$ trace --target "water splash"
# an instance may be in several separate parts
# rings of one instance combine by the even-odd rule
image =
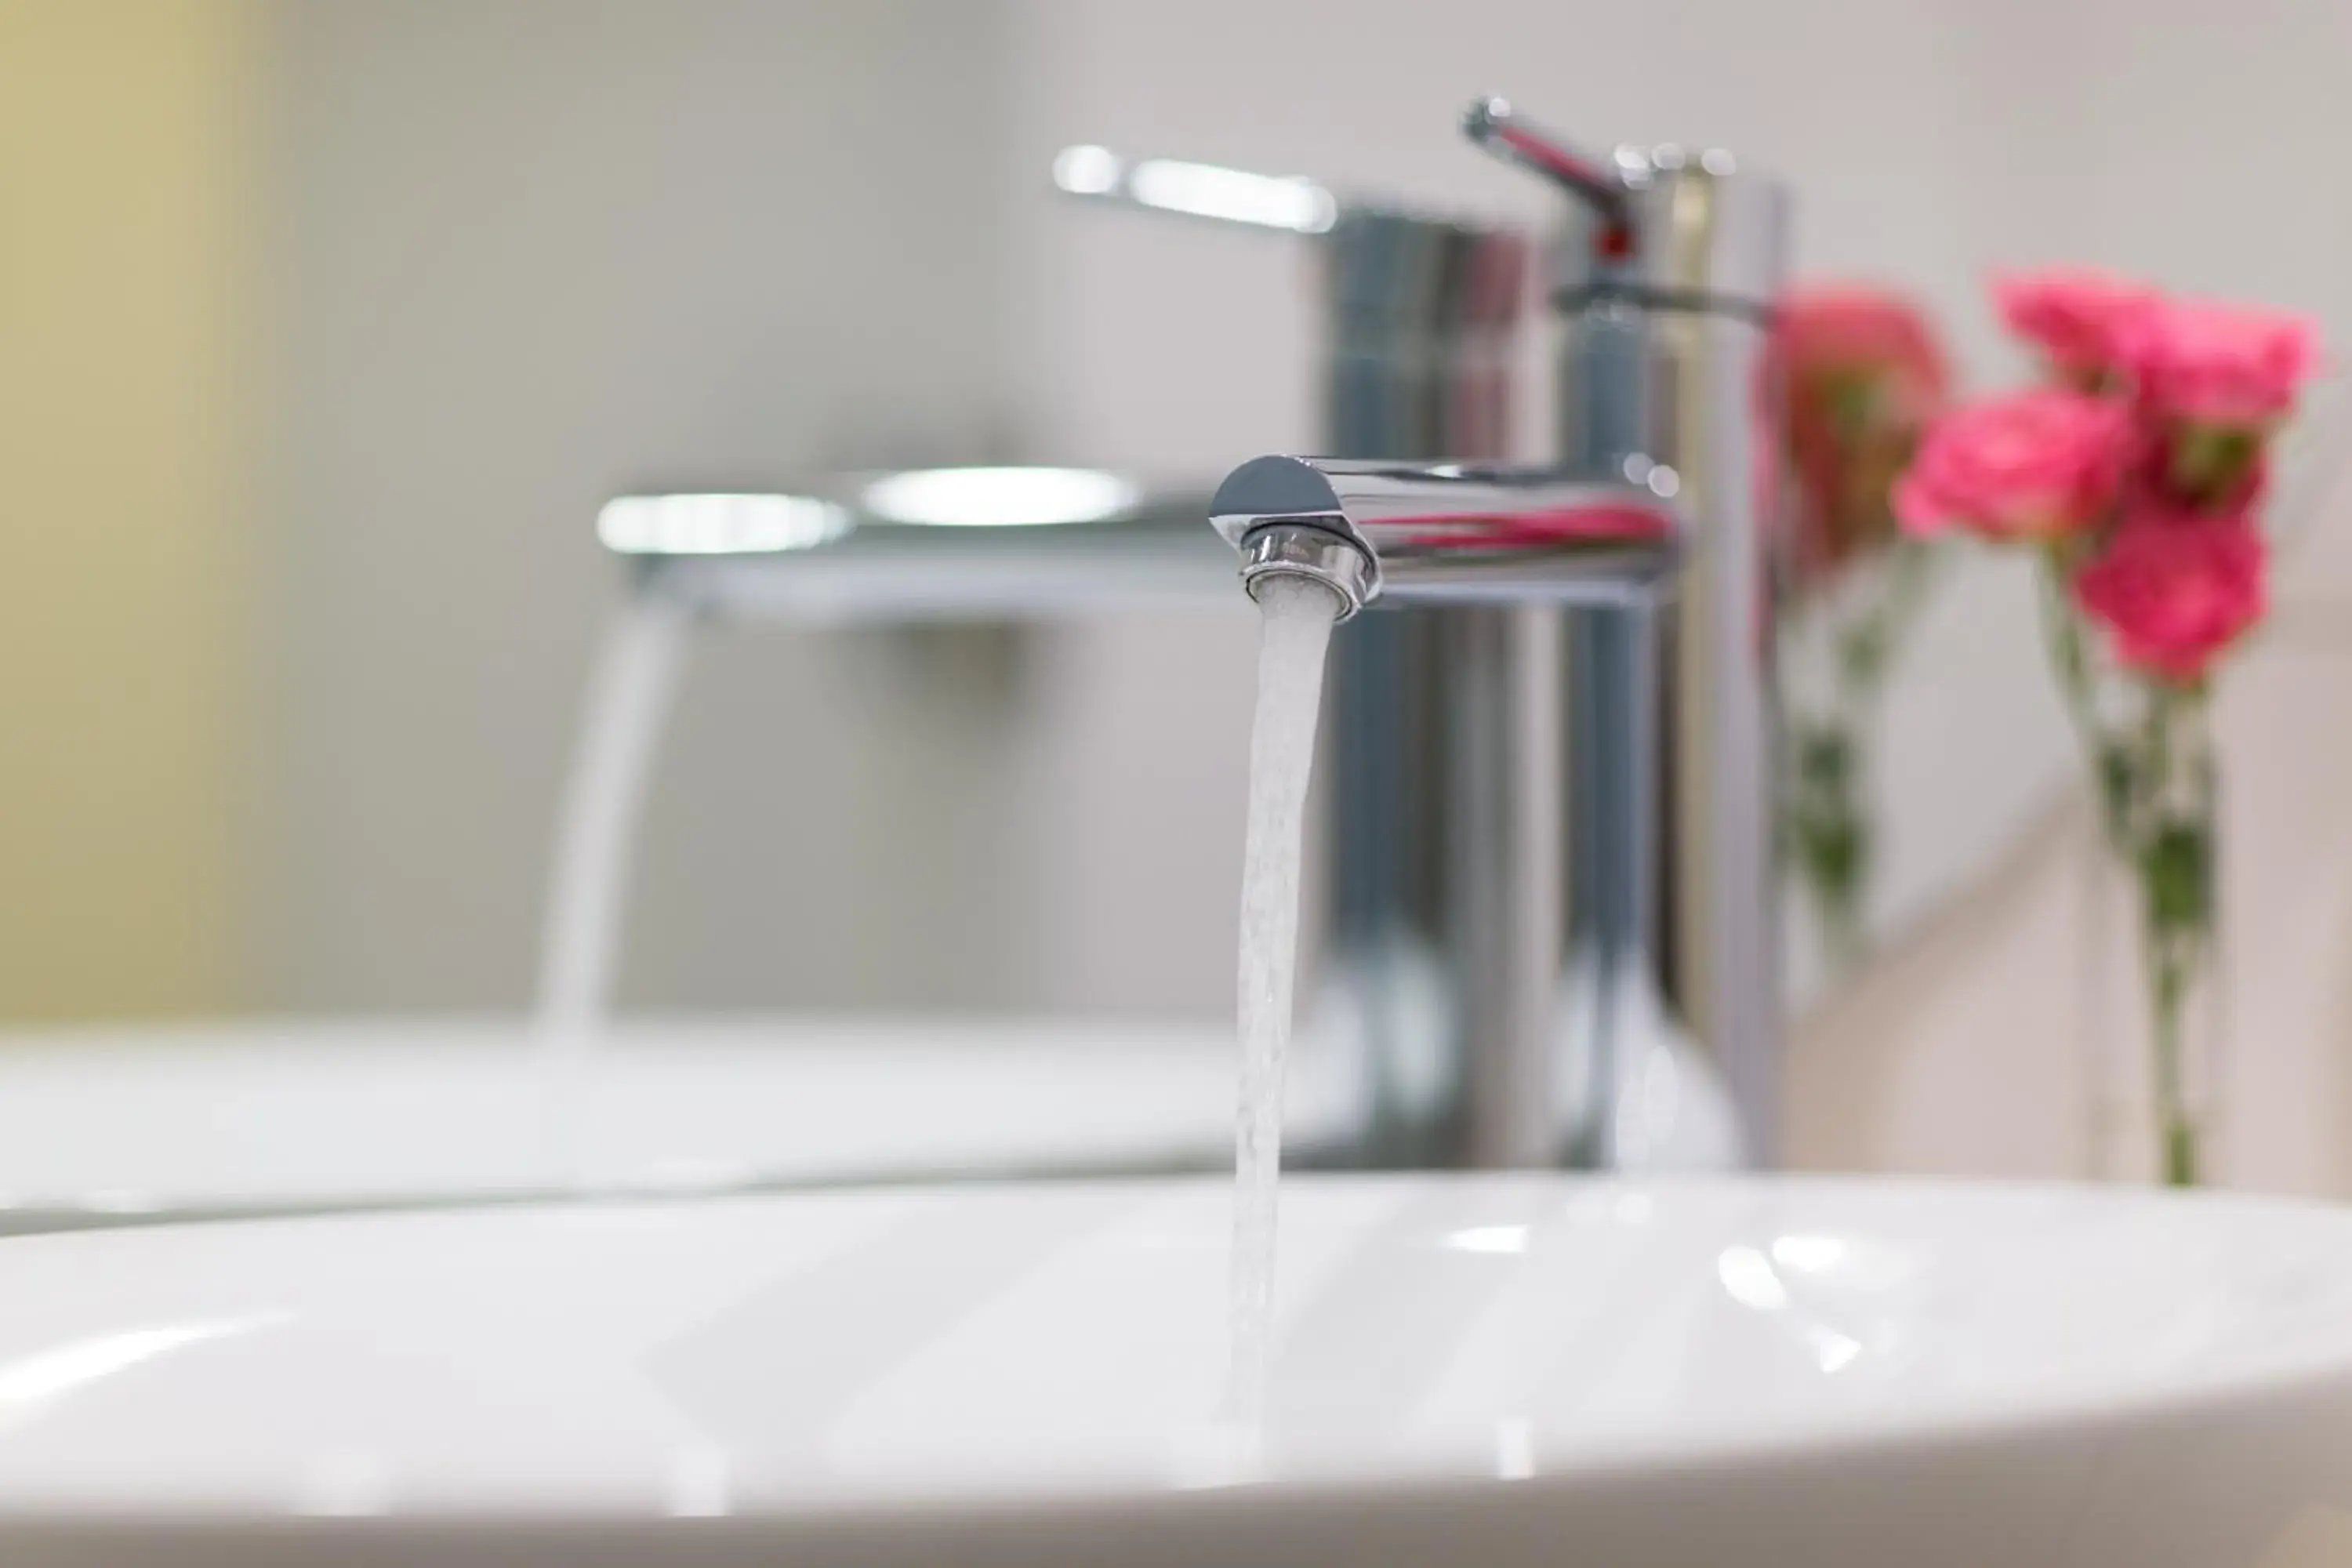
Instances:
[[[1238,1027],[1241,1055],[1231,1277],[1231,1353],[1224,1412],[1235,1436],[1254,1455],[1262,1424],[1271,1317],[1285,1058],[1291,1029],[1297,955],[1303,830],[1327,647],[1340,605],[1330,590],[1308,579],[1279,576],[1262,582],[1257,594],[1264,619],[1251,752],[1250,794],[1244,864],[1239,961]]]
[[[653,758],[676,692],[689,619],[684,608],[654,596],[636,598],[609,627],[591,684],[575,754],[566,784],[546,895],[533,1031],[544,1106],[542,1137],[551,1180],[572,1186],[584,1182],[582,1122],[586,1075],[607,1019],[612,979],[639,820]]]

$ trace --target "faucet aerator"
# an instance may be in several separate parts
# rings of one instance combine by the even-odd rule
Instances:
[[[1339,604],[1335,625],[1350,619],[1378,595],[1378,584],[1371,560],[1363,550],[1332,528],[1304,520],[1275,520],[1251,530],[1240,542],[1242,584],[1254,601],[1260,597],[1264,583],[1279,576],[1315,582],[1330,592]]]

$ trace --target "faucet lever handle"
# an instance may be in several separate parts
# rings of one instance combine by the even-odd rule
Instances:
[[[1593,155],[1519,115],[1506,99],[1491,95],[1475,101],[1464,116],[1464,130],[1473,142],[1501,158],[1544,176],[1596,209],[1604,221],[1604,248],[1619,254],[1630,249],[1629,192],[1625,179],[1609,161]]]

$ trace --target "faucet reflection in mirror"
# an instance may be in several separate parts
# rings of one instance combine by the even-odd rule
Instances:
[[[2207,1178],[2219,1035],[2217,757],[2208,711],[2219,666],[2265,615],[2270,562],[2261,521],[2269,487],[2269,449],[2318,363],[2317,335],[2304,319],[2263,310],[2177,299],[2107,273],[2063,269],[1997,279],[1993,291],[2005,325],[2040,353],[2044,385],[1957,410],[1933,427],[1896,493],[1905,525],[1923,536],[1954,530],[2035,551],[2042,565],[2051,663],[2085,755],[2102,845],[2135,891],[2146,1048],[2116,1061],[2117,1038],[2092,1039],[2095,1154],[2104,1172],[2194,1186]]]
[[[1286,507],[1322,487],[1302,515],[1355,518],[1356,538],[1274,531],[1245,545],[1297,565],[1368,546],[1383,602],[1414,609],[1355,618],[1332,638],[1327,750],[1330,937],[1319,1011],[1365,1085],[1360,1125],[1316,1154],[1321,1163],[1395,1166],[1699,1163],[1770,1159],[1779,1092],[1779,949],[1774,919],[1769,497],[1757,484],[1773,441],[1764,330],[1780,290],[1784,194],[1719,150],[1622,148],[1600,160],[1574,153],[1490,102],[1471,118],[1472,133],[1551,177],[1576,198],[1551,248],[1549,293],[1559,308],[1556,450],[1540,471],[1500,464],[1514,421],[1511,371],[1532,328],[1523,306],[1535,248],[1516,231],[1339,200],[1325,213],[1307,184],[1275,181],[1294,205],[1175,200],[1238,184],[1133,178],[1143,168],[1094,146],[1066,152],[1055,173],[1070,195],[1210,219],[1314,247],[1326,331],[1320,367],[1326,438],[1363,469],[1278,462],[1257,470],[1235,509]],[[776,487],[812,504],[761,512],[828,520],[806,540],[706,549],[705,506],[675,491],[616,500],[605,542],[630,561],[637,603],[666,602],[696,617],[908,620],[1103,614],[1139,605],[1235,605],[1232,552],[1203,525],[1205,488],[1138,486],[1087,519],[1001,514],[981,528],[895,504],[943,486],[834,475]],[[975,478],[952,481],[962,517]],[[1713,1093],[1712,1061],[1738,1108]]]
[[[1782,395],[1781,442],[1785,581],[1780,642],[1783,736],[1782,853],[1807,898],[1830,972],[1846,973],[1865,956],[1869,891],[1876,846],[1873,745],[1884,683],[1929,588],[1932,545],[1896,528],[1890,494],[1926,426],[1944,407],[1949,381],[1945,354],[1925,313],[1899,295],[1858,285],[1815,285],[1791,289],[1774,325],[1774,368]]]

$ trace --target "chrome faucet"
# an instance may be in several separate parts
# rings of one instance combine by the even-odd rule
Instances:
[[[1396,826],[1430,842],[1343,842],[1339,854],[1437,866],[1438,897],[1373,899],[1357,938],[1387,941],[1414,926],[1453,961],[1453,1074],[1408,1121],[1469,1164],[1617,1163],[1628,1157],[1621,1079],[1644,1035],[1677,1026],[1706,1044],[1730,1084],[1750,1159],[1770,1160],[1778,1112],[1780,968],[1774,907],[1770,414],[1763,338],[1780,279],[1785,197],[1722,152],[1660,148],[1588,155],[1487,99],[1465,121],[1472,139],[1551,180],[1575,199],[1553,260],[1554,299],[1563,314],[1555,460],[1533,469],[1258,458],[1234,470],[1211,504],[1216,528],[1241,553],[1245,585],[1277,572],[1315,576],[1355,610],[1388,603],[1433,623],[1415,645],[1448,714],[1445,778],[1425,788],[1440,806]]]
[[[1762,330],[1778,281],[1780,195],[1717,153],[1581,155],[1487,101],[1472,113],[1471,134],[1554,178],[1578,198],[1552,260],[1552,294],[1564,313],[1555,454],[1539,467],[1505,467],[1531,243],[1514,231],[1337,198],[1312,184],[1072,148],[1055,166],[1064,190],[1287,232],[1320,247],[1326,318],[1324,438],[1333,458],[1261,458],[1210,489],[1137,485],[1110,475],[1026,468],[836,477],[759,495],[619,497],[599,522],[606,545],[634,561],[640,592],[713,614],[757,618],[905,620],[1093,614],[1132,603],[1231,604],[1233,556],[1199,521],[1211,512],[1251,583],[1274,571],[1316,574],[1363,615],[1335,637],[1322,763],[1331,840],[1325,1000],[1349,1016],[1370,1089],[1367,1124],[1323,1161],[1391,1165],[1615,1163],[1632,1154],[1614,1112],[1633,1040],[1685,1028],[1728,1073],[1751,1157],[1769,1157],[1779,1021],[1769,886],[1769,604],[1761,471],[1769,391],[1759,378]]]
[[[1626,1007],[1613,992],[1639,977],[1618,963],[1592,970],[1601,1028],[1578,1036],[1562,995],[1570,949],[1570,757],[1589,779],[1614,767],[1625,781],[1609,798],[1636,804],[1647,796],[1647,749],[1636,745],[1638,719],[1601,753],[1586,758],[1569,746],[1565,609],[1642,613],[1672,586],[1689,538],[1683,516],[1652,490],[1622,481],[1576,482],[1551,469],[1265,457],[1236,468],[1211,500],[1212,524],[1241,554],[1243,584],[1253,596],[1276,576],[1307,577],[1336,594],[1343,620],[1370,605],[1420,606],[1443,617],[1426,661],[1444,683],[1447,817],[1437,826],[1443,889],[1434,937],[1452,961],[1452,1016],[1444,1021],[1454,1070],[1438,1076],[1419,1131],[1444,1137],[1451,1158],[1476,1167],[1612,1163],[1613,1077],[1627,1057]],[[1646,822],[1612,819],[1605,846],[1631,868],[1610,885],[1638,889],[1651,859]],[[1581,1126],[1564,1115],[1563,1064],[1591,1073]],[[1616,696],[1647,712],[1647,687],[1628,681]],[[1396,857],[1416,847],[1358,845],[1340,848]]]

